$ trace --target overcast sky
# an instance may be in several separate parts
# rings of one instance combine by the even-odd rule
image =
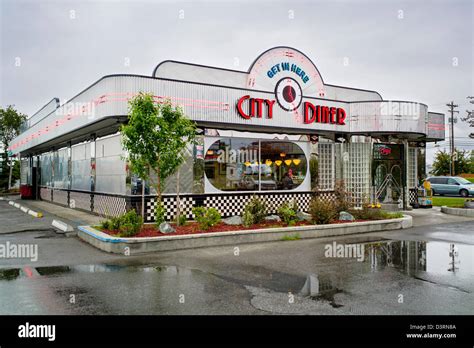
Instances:
[[[150,75],[157,64],[167,58],[233,69],[245,70],[260,53],[273,46],[287,45],[301,50],[313,60],[326,83],[377,90],[384,99],[417,101],[428,104],[430,111],[447,113],[446,103],[452,100],[459,105],[460,114],[464,117],[466,108],[474,109],[465,97],[474,95],[474,0],[434,1],[207,1],[200,2],[157,1],[42,1],[0,0],[1,54],[0,105],[14,104],[19,111],[31,115],[55,96],[66,101],[105,74],[125,73]],[[455,132],[460,144],[467,144],[473,150],[474,140],[468,138],[468,134],[474,131],[458,121]],[[434,149],[429,151],[430,159]]]

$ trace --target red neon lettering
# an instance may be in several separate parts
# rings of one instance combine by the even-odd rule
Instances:
[[[322,106],[321,109],[321,123],[328,123],[329,121],[329,107],[325,106]]]
[[[340,125],[345,125],[345,121],[346,115],[345,110],[341,108],[338,108],[337,113],[337,123]]]
[[[263,99],[262,99],[257,98],[253,99],[253,105],[257,104],[257,116],[258,118],[262,118],[262,105],[264,101]]]
[[[304,123],[307,124],[315,122],[316,118],[316,110],[315,106],[311,103],[307,102],[304,102]],[[311,118],[309,118],[309,114],[311,110]]]
[[[245,113],[242,108],[242,103],[246,100],[251,98],[249,97],[251,96],[247,95],[240,98],[237,103],[237,110],[241,117],[245,118],[246,119],[250,119],[251,116]]]
[[[334,124],[335,123],[336,123],[335,119],[336,113],[336,109],[335,107],[331,107],[330,110],[330,123]]]
[[[268,118],[271,119],[272,119],[273,115],[273,106],[275,102],[275,100],[270,100],[266,99],[265,102],[267,104],[268,114]]]

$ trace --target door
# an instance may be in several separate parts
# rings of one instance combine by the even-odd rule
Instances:
[[[458,195],[459,193],[459,188],[460,184],[454,179],[453,178],[449,178],[446,185],[447,189],[447,193],[453,195]]]
[[[436,184],[434,189],[436,193],[445,194],[446,194],[449,192],[448,187],[448,179],[446,178],[437,178],[437,184]]]

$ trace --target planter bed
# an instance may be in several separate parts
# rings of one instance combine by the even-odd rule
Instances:
[[[177,226],[174,224],[171,225],[176,229],[176,232],[170,233],[162,233],[156,228],[154,224],[145,224],[137,235],[133,236],[133,238],[160,237],[182,235],[199,234],[221,232],[244,231],[248,231],[261,229],[265,229],[300,226],[310,226],[315,224],[305,221],[301,221],[292,226],[288,226],[283,222],[269,222],[254,224],[248,227],[241,225],[228,225],[222,222],[221,222],[207,230],[201,230],[196,222],[188,222],[183,226]],[[120,237],[117,231],[106,230],[101,228],[98,226],[93,226],[93,228],[111,236]],[[330,224],[351,223],[368,221],[366,220],[344,221],[337,220]]]
[[[193,233],[193,229],[189,226],[190,234],[161,234],[154,236],[133,237],[125,238],[102,232],[90,226],[78,226],[78,237],[97,248],[107,252],[122,254],[135,254],[149,252],[166,251],[206,247],[227,246],[236,246],[249,243],[258,243],[302,239],[300,240],[336,236],[351,235],[382,231],[398,230],[412,227],[412,217],[406,215],[401,218],[355,222],[336,223],[323,225],[303,224],[289,227],[284,225],[278,228],[276,223],[270,223],[271,228],[256,225],[249,228],[245,228],[241,226],[233,226],[237,230],[223,231],[208,230],[204,232],[197,230]]]

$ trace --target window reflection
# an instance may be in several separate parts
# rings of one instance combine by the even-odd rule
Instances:
[[[303,150],[297,145],[291,142],[262,140],[259,148],[259,141],[253,139],[225,138],[216,141],[210,146],[205,155],[205,172],[207,178],[215,188],[225,191],[292,190],[299,186],[305,178],[307,167],[306,159]]]
[[[262,162],[261,177],[261,186],[262,190],[290,190],[299,186],[303,181],[305,177],[307,169],[306,159],[303,151],[296,143],[286,142],[261,141],[261,158]]]

